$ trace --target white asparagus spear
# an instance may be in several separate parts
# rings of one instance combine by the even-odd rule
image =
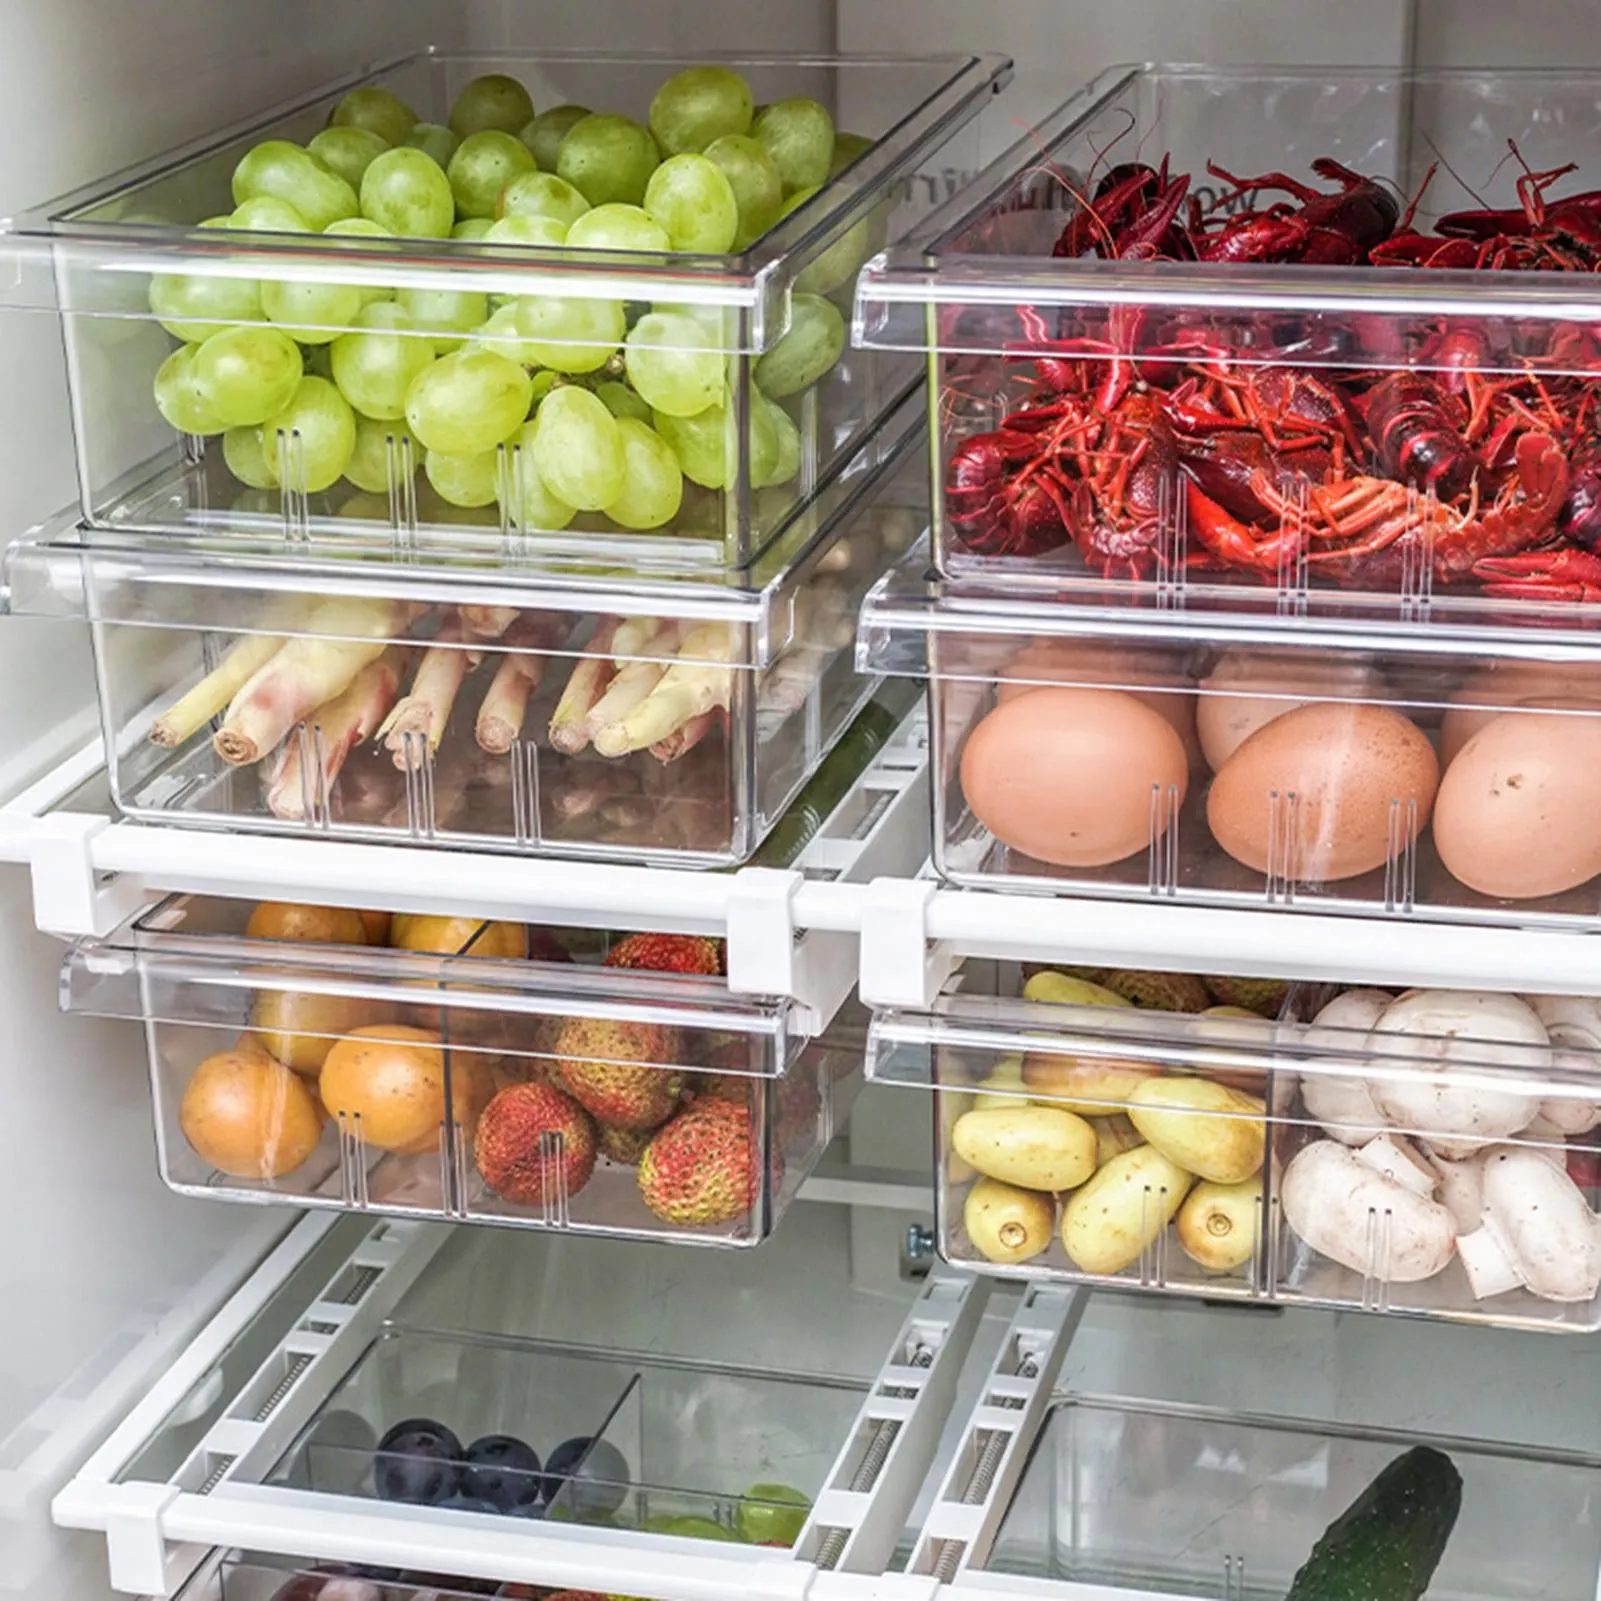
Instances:
[[[480,652],[463,647],[461,628],[450,624],[423,655],[408,693],[396,703],[376,735],[383,740],[397,768],[419,767],[438,750],[456,697],[466,674],[482,660]]]
[[[679,660],[674,663],[644,697],[620,716],[606,721],[594,730],[593,741],[596,751],[610,758],[653,746],[704,713],[730,705],[732,679],[733,630],[721,623],[704,623],[693,627],[683,639]]]
[[[218,665],[167,709],[151,726],[149,737],[154,744],[168,748],[180,745],[226,708],[243,685],[278,652],[284,642],[281,636],[251,635],[237,640]]]
[[[681,626],[675,621],[668,621],[637,649],[637,653],[626,658],[614,641],[614,658],[618,663],[618,670],[585,719],[584,730],[590,740],[595,740],[600,729],[617,724],[655,689],[669,669],[682,637]]]
[[[612,651],[616,635],[626,625],[621,619],[602,617],[573,669],[550,721],[548,735],[552,748],[567,754],[577,754],[585,748],[589,738],[585,723],[613,671]]]
[[[547,657],[537,652],[509,652],[502,659],[479,710],[475,731],[477,742],[481,749],[492,755],[505,755],[521,735],[528,701],[542,680]]]
[[[273,816],[289,820],[302,820],[310,809],[325,805],[333,785],[352,749],[375,732],[397,697],[407,652],[392,645],[375,661],[362,668],[342,694],[315,711],[307,721],[306,737],[290,741],[267,792],[267,804]],[[308,770],[303,761],[303,753],[312,753],[315,765]]]

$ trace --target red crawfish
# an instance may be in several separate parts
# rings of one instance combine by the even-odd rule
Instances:
[[[1293,262],[1323,265],[1347,265],[1367,262],[1370,252],[1392,234],[1402,213],[1398,200],[1386,187],[1328,157],[1320,157],[1311,164],[1315,173],[1342,185],[1334,195],[1318,190],[1286,174],[1277,172],[1243,179],[1209,161],[1206,171],[1230,185],[1233,196],[1273,189],[1292,195],[1302,203],[1298,208],[1283,203],[1233,216],[1212,232],[1201,233],[1199,216],[1192,218],[1191,229],[1199,260],[1211,262]]]

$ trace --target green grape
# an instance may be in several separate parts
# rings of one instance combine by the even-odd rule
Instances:
[[[606,516],[623,527],[639,531],[657,528],[671,521],[678,512],[683,492],[683,474],[671,446],[648,424],[632,417],[623,417],[617,423],[624,445],[625,473],[623,491],[603,508]]]
[[[551,297],[520,299],[517,326],[537,364],[565,374],[589,373],[604,367],[626,337],[626,312],[622,302]]]
[[[795,293],[791,298],[790,326],[774,346],[758,359],[755,370],[755,381],[770,399],[789,398],[814,384],[838,362],[846,345],[847,332],[841,312],[830,302],[815,294]]]
[[[241,231],[263,231],[309,233],[314,231],[304,217],[289,203],[270,196],[263,196],[242,202],[225,222],[228,228]]]
[[[498,498],[500,450],[498,446],[489,450],[469,455],[455,455],[440,451],[427,451],[424,460],[424,472],[429,482],[443,500],[454,506],[472,508],[488,506]]]
[[[649,111],[650,129],[662,151],[669,156],[687,152],[699,153],[721,136],[746,134],[753,121],[753,98],[748,82],[736,72],[718,65],[686,68],[667,80],[656,93]]]
[[[390,147],[386,141],[368,129],[338,126],[324,129],[308,143],[308,153],[341,178],[355,190],[359,188],[361,178],[370,162]]]
[[[569,247],[602,250],[666,253],[673,247],[666,230],[641,207],[620,203],[606,203],[596,207],[572,223],[565,241]]]
[[[868,221],[864,218],[854,224],[825,249],[815,256],[795,278],[795,288],[807,293],[825,295],[833,292],[855,276],[862,264],[874,252]],[[820,192],[817,187],[798,191],[785,203],[782,214],[786,217],[807,203]]]
[[[304,148],[284,140],[268,140],[252,148],[239,162],[232,176],[232,191],[236,206],[260,198],[274,198],[290,204],[305,220],[311,231],[320,232],[335,220],[356,215],[359,209],[355,190],[348,182],[317,162]]]
[[[357,217],[338,221],[325,230],[324,237],[343,237],[377,239],[390,239],[394,237],[388,230],[365,218]],[[392,286],[377,284],[359,286],[363,306],[388,300],[393,296]]]
[[[592,206],[613,202],[637,205],[643,200],[648,181],[659,162],[659,153],[649,130],[625,116],[593,114],[574,124],[560,144],[556,165],[557,174],[575,187]]]
[[[590,210],[590,204],[579,191],[564,179],[553,173],[537,172],[516,177],[504,189],[498,200],[497,213],[502,218],[514,215],[548,216],[568,226]]]
[[[801,465],[802,441],[798,427],[783,408],[765,398],[759,390],[752,389],[753,422],[752,487],[758,489],[787,484],[797,476]],[[771,429],[772,453],[770,461],[764,453],[758,472],[756,435],[760,427],[765,441],[767,429]],[[757,416],[762,417],[762,424],[755,421]]]
[[[591,114],[590,108],[573,104],[563,104],[536,115],[517,135],[531,151],[539,168],[548,172],[554,171],[560,143],[573,126]]]
[[[501,74],[491,74],[476,78],[467,84],[456,99],[449,118],[450,128],[460,138],[465,139],[476,133],[491,130],[514,135],[534,118],[534,106],[526,88],[514,78]]]
[[[783,184],[778,170],[761,144],[749,136],[732,135],[720,138],[707,148],[705,155],[719,167],[732,187],[738,207],[739,225],[732,246],[742,251],[771,228],[780,215],[783,201]]]
[[[833,118],[821,103],[807,98],[791,98],[766,106],[752,124],[751,134],[767,150],[781,176],[786,192],[819,186],[828,179],[835,141]]]
[[[293,339],[280,329],[259,324],[231,327],[212,334],[194,354],[193,377],[221,428],[262,424],[289,403],[303,374],[302,354]]]
[[[655,429],[672,448],[686,477],[707,489],[718,490],[726,487],[733,475],[737,453],[730,416],[725,405],[720,402],[692,418],[679,418],[658,412],[653,417]]]
[[[465,137],[448,163],[447,174],[458,217],[495,217],[499,194],[513,178],[536,171],[534,158],[525,146],[511,134],[490,128]]]
[[[530,378],[520,365],[490,351],[466,349],[438,358],[414,380],[407,397],[406,418],[412,433],[429,450],[441,450],[450,454],[471,455],[489,449],[509,437],[526,417],[531,393]]]
[[[652,312],[641,318],[628,334],[625,358],[628,377],[634,389],[655,411],[682,417],[696,416],[719,402],[724,392],[726,358],[722,350],[706,349],[706,331],[699,321],[681,314]]]
[[[327,344],[354,322],[363,302],[364,289],[354,284],[334,284],[297,280],[264,280],[261,285],[261,306],[267,317],[302,344]]]
[[[223,437],[223,453],[225,462],[233,476],[250,488],[264,490],[278,487],[276,463],[266,455],[260,428],[241,427],[227,430]]]
[[[183,433],[202,436],[223,432],[223,425],[216,415],[207,392],[195,372],[195,359],[199,347],[186,344],[173,351],[160,366],[154,378],[154,397],[160,415],[173,427]]]
[[[395,421],[405,415],[405,401],[413,382],[436,359],[433,340],[417,332],[417,326],[410,314],[395,302],[380,302],[361,311],[355,319],[356,329],[334,340],[330,354],[332,379],[357,413],[378,420]]]
[[[317,493],[330,487],[346,470],[354,450],[356,427],[354,412],[335,386],[326,379],[310,375],[300,380],[288,404],[261,424],[264,451],[276,460],[278,476],[285,485],[305,493]]]
[[[703,254],[723,254],[731,248],[738,232],[739,212],[734,190],[722,169],[702,154],[686,153],[672,156],[653,172],[646,191],[643,208],[665,231],[673,250]]]
[[[519,327],[521,300],[513,299],[495,310],[469,341],[466,348],[474,350],[484,349],[524,366],[536,365],[536,357],[526,339],[522,337]]]
[[[485,236],[485,242],[511,245],[552,247],[562,245],[568,236],[567,225],[554,217],[516,214],[501,218],[490,225]]]
[[[380,494],[409,477],[424,453],[407,428],[400,422],[375,420],[357,414],[354,449],[345,469],[345,477],[359,489],[372,494]]]
[[[395,303],[408,313],[419,330],[434,338],[437,353],[444,354],[460,347],[464,337],[480,326],[490,314],[487,296],[478,291],[402,288],[396,291]]]
[[[529,421],[514,435],[509,447],[511,452],[510,491],[513,503],[507,513],[521,530],[557,532],[567,527],[576,515],[576,508],[563,501],[549,489],[539,468],[537,437],[538,421]]]
[[[154,274],[149,285],[149,309],[167,331],[182,341],[198,344],[221,326],[261,320],[260,286],[257,280],[182,274]]]
[[[329,117],[329,126],[362,128],[376,134],[392,146],[403,144],[418,120],[416,114],[404,101],[387,89],[376,86],[362,86],[351,90],[342,98]]]
[[[425,153],[408,147],[393,149],[376,158],[364,174],[360,192],[361,214],[400,236],[447,238],[455,221],[453,193],[445,172]]]
[[[828,178],[835,177],[873,148],[875,141],[862,135],[840,130],[835,133],[833,150],[829,166]]]
[[[539,473],[547,489],[562,502],[580,510],[599,511],[621,494],[625,486],[626,454],[621,425],[597,396],[579,386],[563,386],[544,398],[535,421],[534,448]]]
[[[633,390],[620,381],[610,380],[596,385],[595,392],[615,417],[620,419],[630,417],[645,423],[652,423],[652,410]]]
[[[485,239],[493,225],[490,218],[473,217],[465,219],[457,223],[452,230],[451,238],[475,242],[479,242]]]
[[[418,122],[401,143],[407,147],[422,150],[442,168],[446,169],[460,142],[452,130],[441,124],[430,122]]]

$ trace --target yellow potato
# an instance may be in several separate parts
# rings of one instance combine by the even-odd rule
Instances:
[[[1024,1104],[1026,1086],[1022,1075],[1023,1059],[1020,1055],[1009,1055],[998,1061],[992,1071],[974,1084],[973,1108],[984,1110]]]
[[[974,1248],[988,1261],[1010,1266],[1036,1256],[1049,1248],[1055,1222],[1055,1204],[1052,1196],[1012,1186],[987,1178],[980,1178],[968,1193],[964,1206],[964,1227]]]
[[[1147,1142],[1190,1173],[1215,1183],[1234,1184],[1251,1177],[1261,1169],[1265,1151],[1266,1127],[1263,1102],[1225,1085],[1203,1078],[1158,1077],[1138,1085],[1130,1097],[1129,1118]]]
[[[1179,1241],[1186,1254],[1204,1269],[1227,1273],[1245,1266],[1255,1254],[1260,1228],[1262,1195],[1260,1179],[1254,1178],[1231,1185],[1203,1182],[1194,1186],[1178,1211],[1176,1226]]]
[[[969,1111],[956,1121],[951,1138],[955,1154],[986,1176],[1030,1189],[1056,1192],[1077,1187],[1090,1177],[1096,1166],[1097,1141],[1094,1130],[1086,1120],[1059,1108],[1014,1101],[1011,1105]]]
[[[1097,1166],[1103,1166],[1114,1157],[1145,1143],[1126,1115],[1119,1114],[1114,1116],[1098,1118],[1093,1126],[1097,1140]]]
[[[1124,1110],[1138,1085],[1160,1074],[1158,1067],[1115,1059],[1087,1059],[1031,1052],[1025,1059],[1022,1072],[1023,1081],[1032,1095],[1082,1116],[1112,1116]]]
[[[1191,1175],[1149,1144],[1116,1156],[1067,1199],[1061,1223],[1062,1241],[1070,1259],[1085,1273],[1116,1274],[1138,1261],[1171,1221],[1190,1187]]]

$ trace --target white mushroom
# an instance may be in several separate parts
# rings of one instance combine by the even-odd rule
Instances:
[[[1440,1183],[1438,1172],[1402,1136],[1386,1133],[1371,1140],[1357,1151],[1358,1159],[1383,1176],[1418,1195],[1433,1196]]]
[[[1439,1198],[1453,1216],[1459,1236],[1469,1234],[1478,1229],[1482,1223],[1483,1202],[1482,1153],[1462,1161],[1451,1161],[1430,1153],[1430,1159],[1440,1177]]]
[[[1475,992],[1411,991],[1392,1002],[1378,1017],[1368,1041],[1373,1051],[1397,1063],[1393,1075],[1369,1077],[1374,1104],[1390,1124],[1426,1139],[1431,1149],[1448,1159],[1460,1159],[1523,1128],[1539,1113],[1540,1097],[1515,1089],[1492,1087],[1488,1081],[1500,1070],[1526,1077],[1550,1072],[1551,1054],[1545,1028],[1533,1010],[1513,995]]]
[[[1532,995],[1523,998],[1545,1025],[1553,1050],[1553,1065],[1561,1071],[1593,1075],[1601,1064],[1601,998],[1584,996]],[[1541,1112],[1566,1135],[1583,1134],[1601,1124],[1601,1102],[1570,1096],[1551,1097],[1542,1103]]]
[[[1457,1240],[1457,1248],[1476,1298],[1484,1299],[1522,1284],[1538,1297],[1559,1302],[1587,1302],[1601,1289],[1601,1220],[1591,1211],[1583,1195],[1557,1161],[1541,1151],[1515,1146],[1498,1146],[1482,1158],[1483,1220],[1480,1229]]]
[[[1350,1149],[1334,1140],[1320,1140],[1302,1149],[1285,1170],[1280,1193],[1285,1221],[1308,1246],[1347,1268],[1383,1282],[1407,1283],[1432,1278],[1450,1262],[1457,1237],[1453,1216],[1442,1204],[1384,1175]]]
[[[1364,1058],[1346,1058],[1337,1062],[1328,1060],[1302,1073],[1301,1094],[1307,1111],[1331,1137],[1347,1145],[1361,1146],[1384,1129],[1385,1121],[1375,1105],[1369,1085],[1361,1077],[1327,1070],[1334,1066],[1349,1069],[1365,1065]],[[1303,1037],[1304,1043],[1324,1053],[1364,1048],[1368,1032],[1394,997],[1378,989],[1353,989],[1338,995],[1319,1011]]]

